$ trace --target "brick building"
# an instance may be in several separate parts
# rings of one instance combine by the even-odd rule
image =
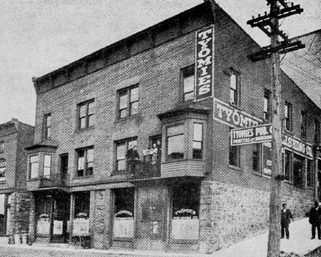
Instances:
[[[34,80],[34,85],[37,95],[36,120],[34,144],[27,148],[29,152],[27,189],[32,193],[29,234],[35,242],[68,242],[80,235],[89,240],[92,247],[101,249],[118,248],[149,250],[210,252],[267,229],[269,199],[271,154],[269,143],[238,146],[230,146],[230,129],[267,123],[271,122],[270,65],[268,60],[252,63],[246,56],[260,48],[220,7],[211,8],[210,4],[206,2],[189,10],[100,50],[68,65]],[[320,134],[320,110],[286,74],[282,72],[283,98],[285,105],[283,169],[285,180],[282,184],[282,196],[297,217],[303,216],[315,196],[314,159],[313,145]]]
[[[27,153],[24,148],[33,143],[34,127],[20,122],[16,118],[0,125],[0,237],[16,234],[27,233],[29,226],[29,221],[30,193],[26,191]]]

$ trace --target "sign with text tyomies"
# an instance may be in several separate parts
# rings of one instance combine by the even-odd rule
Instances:
[[[211,25],[200,30],[196,32],[196,42],[195,71],[195,100],[198,101],[209,97],[213,97],[213,82],[214,84],[213,75],[213,57],[214,53],[213,49],[214,43],[214,27],[215,26]]]
[[[245,112],[239,110],[235,108],[224,102],[214,98],[214,120],[216,120],[220,122],[228,125],[232,127],[244,128],[247,127],[253,127],[258,125],[262,123],[262,120],[259,119]]]
[[[240,145],[258,143],[268,142],[272,140],[272,125],[270,124],[265,124],[253,127],[241,128],[232,129],[231,132],[231,145]]]

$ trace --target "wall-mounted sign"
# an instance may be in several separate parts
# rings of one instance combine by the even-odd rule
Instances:
[[[241,127],[239,128],[247,127],[251,127],[258,126],[263,121],[245,112],[239,110],[235,108],[224,102],[214,98],[214,114],[213,112],[214,117],[213,118],[218,121],[222,123],[226,124],[232,127]]]
[[[58,220],[54,220],[53,229],[53,234],[56,235],[62,235],[63,233],[63,221]]]
[[[231,132],[231,145],[241,145],[257,143],[267,142],[272,140],[272,125],[270,124],[266,124],[264,125],[260,125],[255,127],[243,128],[232,129]]]
[[[297,152],[301,154],[305,155],[312,158],[313,156],[312,149],[312,145],[303,141],[302,140],[284,132],[283,131],[282,138],[282,142],[283,146],[287,147],[293,151],[293,152]]]
[[[269,143],[263,143],[263,173],[264,175],[268,175],[270,176],[272,172],[272,147],[271,142],[267,142]]]
[[[73,229],[73,235],[77,236],[81,236],[88,235],[89,233],[89,221],[90,220],[81,218],[77,218],[74,220]]]
[[[114,219],[113,236],[115,237],[130,238],[134,237],[134,218],[116,218]]]
[[[195,66],[195,95],[196,101],[204,99],[209,97],[213,97],[213,85],[214,81],[213,76],[213,58],[214,50],[213,52],[214,40],[214,26],[212,25],[196,32],[196,44],[195,42],[196,47]]]

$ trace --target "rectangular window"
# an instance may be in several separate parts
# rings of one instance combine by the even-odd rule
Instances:
[[[0,158],[0,181],[4,181],[5,180],[6,166],[6,159],[2,158]]]
[[[79,192],[75,193],[75,205],[74,218],[79,219],[88,219],[90,214],[90,192],[88,191],[84,191],[86,192]]]
[[[134,238],[134,199],[135,193],[134,188],[122,188],[120,189],[115,189],[114,192],[115,198],[114,217],[113,236],[119,238]]]
[[[299,155],[294,154],[293,157],[293,185],[296,187],[300,188],[304,188],[304,183],[305,165],[305,158]]]
[[[127,169],[127,156],[128,150],[134,147],[135,146],[137,146],[137,139],[128,139],[126,140],[121,140],[123,141],[116,142],[116,171],[126,171]]]
[[[138,114],[139,93],[139,88],[136,84],[136,86],[124,89],[118,92],[118,99],[119,105],[118,110],[119,110],[118,114],[118,118],[125,118],[133,115]]]
[[[307,162],[307,187],[313,187],[314,178],[313,169],[313,161],[308,159]]]
[[[253,147],[254,147],[253,152],[253,170],[257,172],[260,172],[260,152],[261,144],[254,144]]]
[[[51,114],[48,114],[44,115],[44,138],[50,138],[51,136]]]
[[[289,131],[292,131],[292,104],[288,102],[285,102],[284,119],[285,124],[283,125],[285,125],[285,129]]]
[[[79,115],[78,124],[78,129],[83,129],[91,127],[94,125],[94,105],[95,103],[93,99],[88,101],[78,104],[78,117]]]
[[[315,131],[314,140],[317,145],[318,144],[320,143],[320,123],[318,119],[315,119],[314,122],[314,133]]]
[[[271,121],[271,92],[268,90],[264,90],[264,120],[269,121]]]
[[[80,177],[88,176],[93,175],[93,165],[94,155],[94,151],[93,147],[87,147],[89,148],[85,148],[76,150],[77,154],[77,176]]]
[[[194,123],[193,126],[193,159],[202,159],[203,157],[203,125],[198,123]]]
[[[292,156],[290,151],[286,150],[285,150],[283,155],[284,157],[284,172],[285,180],[290,181],[291,179],[291,170]]]
[[[189,101],[194,100],[195,88],[195,78],[194,73],[195,75],[194,65],[188,67],[183,69],[182,72],[183,91],[183,101]]]
[[[200,189],[200,185],[197,183],[191,183],[184,183],[177,185],[173,188],[173,193],[172,200],[173,198],[172,207],[172,231],[171,235],[172,239],[183,240],[195,240],[199,239],[199,223]]]
[[[231,137],[229,137],[229,165],[235,166],[238,167],[240,166],[240,147],[238,146],[231,146],[231,141],[230,143]],[[231,131],[231,128],[230,129]]]
[[[29,157],[29,167],[30,175],[30,179],[37,178],[38,178],[39,174],[39,157],[38,155],[34,155]]]
[[[306,139],[306,135],[307,121],[307,113],[305,111],[301,111],[301,138]]]
[[[44,162],[43,173],[43,177],[48,178],[50,178],[51,170],[51,155],[44,155]]]
[[[4,152],[4,141],[0,141],[0,153]]]
[[[184,126],[182,123],[181,125],[177,125],[168,127],[167,130],[166,136],[167,148],[167,159],[169,160],[182,159],[184,158]]]
[[[240,93],[240,83],[239,74],[235,73],[237,72],[232,71],[229,76],[230,76],[230,104],[238,106],[239,105]]]
[[[271,176],[272,170],[272,144],[270,142],[266,142],[262,144],[263,148],[263,174],[269,176]]]

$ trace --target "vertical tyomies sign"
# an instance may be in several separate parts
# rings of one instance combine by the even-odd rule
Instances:
[[[214,27],[215,26],[211,25],[200,30],[196,32],[196,42],[195,71],[195,100],[197,101],[202,100],[209,97],[213,97],[213,82],[214,84],[213,75],[213,69],[214,67],[213,62],[214,50],[213,52],[214,40]]]

